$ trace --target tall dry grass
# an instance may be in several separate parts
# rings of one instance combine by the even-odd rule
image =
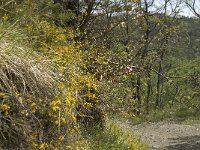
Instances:
[[[31,93],[40,97],[51,96],[55,94],[56,90],[56,83],[55,79],[56,75],[51,69],[52,64],[50,60],[45,60],[44,56],[42,56],[33,51],[28,44],[28,38],[14,29],[12,30],[6,30],[0,34],[0,68],[0,91],[5,92],[10,95],[13,95],[13,88],[17,88],[19,92],[24,94]]]
[[[29,38],[23,34],[20,30],[13,26],[7,27],[0,25],[0,149],[31,149],[31,143],[33,143],[33,134],[38,134],[37,141],[41,143],[48,140],[49,136],[48,137],[49,132],[44,133],[50,126],[50,121],[48,117],[48,113],[45,112],[45,107],[49,107],[50,100],[58,94],[57,85],[58,85],[57,74],[52,70],[53,62],[49,60],[48,61],[48,57],[43,56],[32,49],[29,42]],[[33,111],[36,107],[40,110],[36,111],[38,112]],[[40,107],[44,109],[40,109]]]

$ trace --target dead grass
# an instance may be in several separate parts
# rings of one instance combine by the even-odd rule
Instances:
[[[44,59],[44,56],[42,56],[33,51],[28,44],[27,39],[20,33],[15,30],[6,31],[2,32],[0,40],[0,91],[8,94],[13,96],[13,88],[17,88],[18,92],[23,93],[25,96],[27,93],[31,93],[40,97],[51,96],[55,94],[56,90],[56,74],[51,70],[52,62]]]
[[[38,53],[34,51],[28,41],[29,39],[18,31],[15,27],[4,29],[0,24],[0,107],[0,149],[30,149],[31,143],[33,142],[30,137],[33,132],[37,132],[40,136],[46,138],[41,138],[38,140],[42,142],[42,141],[49,136],[44,134],[44,131],[49,123],[49,118],[47,114],[42,109],[36,113],[32,113],[32,104],[34,104],[38,107],[42,106],[41,107],[45,109],[48,107],[49,101],[55,97],[58,92],[58,85],[59,83],[57,74],[53,70],[54,63]],[[42,99],[41,103],[38,99]]]

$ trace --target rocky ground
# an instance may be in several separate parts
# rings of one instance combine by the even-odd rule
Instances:
[[[148,123],[144,123],[137,125],[131,125],[131,123],[125,122],[121,123],[127,127],[134,132],[137,136],[141,138],[142,142],[148,145],[154,150],[200,150],[200,125],[198,126],[189,125],[176,123],[169,121],[171,122],[164,121],[166,122]]]

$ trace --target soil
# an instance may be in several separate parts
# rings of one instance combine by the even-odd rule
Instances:
[[[144,123],[136,125],[132,125],[128,122],[123,122],[122,124],[127,127],[134,132],[134,134],[138,136],[141,140],[142,142],[146,144],[154,150],[200,150],[200,125],[195,125],[197,126],[191,125],[182,124],[178,123],[169,121],[168,121],[163,122],[149,123]]]

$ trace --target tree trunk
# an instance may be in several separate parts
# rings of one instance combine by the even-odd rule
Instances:
[[[162,92],[161,88],[162,78],[162,70],[163,72],[162,68],[162,64],[164,53],[163,51],[160,56],[159,66],[157,74],[157,92],[156,101],[156,105],[157,109],[159,107],[161,107],[161,100],[162,102],[161,93],[162,95],[161,91]]]
[[[147,71],[147,75],[148,79],[147,84],[147,92],[146,105],[146,112],[148,115],[149,111],[149,107],[150,97],[152,87],[151,82],[151,74],[150,69],[152,67],[149,67],[149,69]]]
[[[138,104],[138,109],[139,113],[138,111],[139,114],[141,110],[141,97],[140,93],[141,87],[141,81],[140,77],[138,77],[136,83],[136,95],[135,96],[137,100]]]

